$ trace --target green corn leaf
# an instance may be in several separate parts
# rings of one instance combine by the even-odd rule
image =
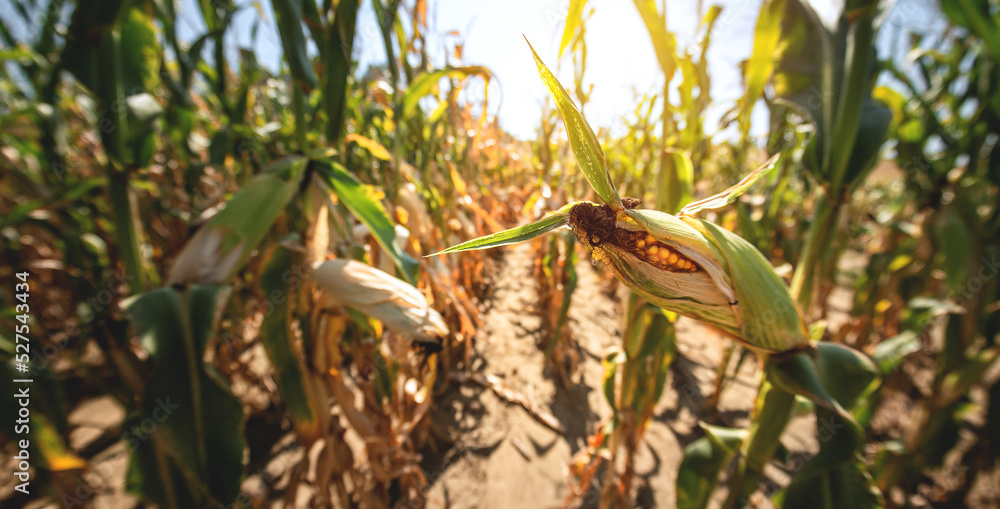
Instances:
[[[41,57],[29,48],[23,47],[7,49],[0,50],[0,63],[13,62],[27,62],[43,57]]]
[[[766,466],[778,448],[780,436],[793,415],[795,407],[795,395],[770,382],[772,377],[768,376],[761,385],[757,397],[755,414],[750,426],[748,435],[740,447],[741,457],[727,502],[722,507],[733,507],[745,505],[745,501],[758,487],[760,479]],[[744,501],[741,505],[736,502]]]
[[[327,62],[326,69],[323,77],[324,99],[327,116],[327,143],[334,143],[339,139],[344,123],[344,114],[347,92],[347,84],[351,66],[351,57],[355,32],[355,25],[359,4],[359,0],[345,0],[338,2],[332,26],[327,28],[325,58]],[[312,2],[307,2],[307,7],[315,10],[316,4]]]
[[[694,202],[688,204],[681,209],[682,214],[693,215],[703,210],[715,210],[726,206],[732,203],[763,177],[770,174],[776,166],[782,154],[776,154],[769,159],[763,164],[745,177],[735,185],[722,192],[707,198]]]
[[[615,392],[617,371],[619,367],[627,362],[627,354],[621,350],[616,350],[607,354],[602,362],[603,371],[602,382],[602,391],[609,406],[614,410],[616,420],[620,411],[616,397],[616,390]]]
[[[106,183],[106,179],[99,177],[84,179],[78,183],[63,195],[53,196],[43,199],[40,198],[28,201],[15,207],[6,214],[0,221],[0,228],[14,225],[28,217],[30,213],[43,207],[55,205],[57,206],[65,204],[73,203],[85,194],[96,188]]]
[[[302,28],[303,13],[301,0],[273,2],[275,19],[279,32],[285,59],[288,63],[291,74],[298,85],[311,89],[316,88],[317,80],[307,53],[307,47],[305,37]],[[219,79],[224,79],[220,75]]]
[[[916,332],[908,330],[897,335],[882,341],[877,345],[872,353],[872,359],[875,363],[883,376],[888,375],[893,372],[902,360],[907,356],[920,350],[921,346],[919,336]]]
[[[891,108],[881,101],[867,97],[863,99],[859,115],[855,144],[844,173],[843,182],[852,186],[857,185],[874,165],[891,126],[893,118]]]
[[[133,297],[122,303],[130,316],[140,343],[153,360],[154,370],[143,390],[139,413],[130,419],[124,439],[132,451],[129,484],[131,490],[138,492],[163,507],[197,507],[231,502],[238,494],[243,472],[243,452],[246,445],[243,436],[244,415],[239,400],[233,396],[222,376],[202,360],[206,346],[214,331],[230,289],[222,286],[191,286],[181,293],[169,286]],[[147,422],[156,424],[152,432],[147,432]]]
[[[961,431],[967,424],[970,413],[981,411],[978,404],[972,402],[968,399],[967,394],[963,394],[961,398],[950,403],[936,408],[934,413],[930,415],[922,431],[921,442],[915,444],[915,455],[921,459],[924,466],[932,468],[944,465],[946,455],[958,444]]]
[[[690,200],[693,187],[693,165],[689,152],[670,149],[667,149],[672,160],[672,167],[668,169],[661,169],[658,175],[660,181],[658,194],[665,195],[665,202],[662,210],[671,213],[676,213],[682,205]]]
[[[856,350],[837,343],[820,342],[816,344],[817,350],[815,362],[820,379],[829,392],[844,408],[851,409],[863,398],[875,390],[880,382],[879,370],[873,361],[867,356]]]
[[[217,15],[215,10],[216,4],[210,0],[196,0],[207,28],[211,31],[218,28],[221,21]]]
[[[852,408],[877,388],[879,377],[878,370],[874,363],[860,352],[838,344],[817,343],[814,357],[804,353],[797,353],[789,358],[768,362],[767,369],[768,377],[777,385],[790,392],[807,398],[816,403],[817,432],[821,450],[797,472],[794,482],[807,484],[818,478],[826,478],[826,483],[849,478],[849,463],[855,459],[865,439],[865,432],[847,409]]]
[[[214,284],[226,281],[244,265],[293,195],[298,189],[308,160],[301,157],[288,157],[271,164],[264,173],[256,176],[244,187],[188,241],[171,270],[169,280],[169,285],[190,284]]]
[[[995,3],[980,0],[952,0],[941,2],[941,9],[952,22],[964,27],[984,40],[994,57],[1000,57],[1000,19],[995,14],[991,15],[991,10],[995,11]]]
[[[341,165],[328,159],[317,159],[315,161],[324,177],[334,193],[347,208],[353,214],[367,227],[375,239],[391,258],[408,283],[415,285],[417,280],[419,264],[399,246],[396,240],[395,227],[380,200],[374,196],[372,188],[361,183]]]
[[[815,360],[805,353],[800,352],[778,359],[774,359],[766,365],[766,371],[774,385],[792,394],[802,396],[814,402],[819,406],[836,412],[846,418],[850,418],[849,414],[829,392],[819,374]]]
[[[706,507],[718,480],[719,474],[732,459],[750,432],[746,429],[724,428],[701,422],[700,425],[707,434],[685,446],[683,459],[678,471],[676,484],[677,494],[676,505],[678,509],[701,509]]]
[[[742,129],[741,140],[745,141],[749,133],[750,117],[755,104],[763,94],[765,86],[773,73],[775,66],[774,55],[781,38],[781,22],[786,0],[767,0],[762,4],[755,31],[753,51],[745,67],[744,83],[746,84],[746,92],[739,105],[740,124]]]
[[[558,54],[561,59],[565,49],[569,44],[581,23],[583,11],[586,4],[586,0],[570,0],[565,27],[563,32]]]
[[[953,294],[958,294],[969,280],[970,268],[975,266],[972,254],[975,250],[969,248],[975,245],[974,236],[966,222],[953,206],[944,206],[936,217],[932,225],[933,238],[937,248],[940,251],[949,291]]]
[[[103,99],[116,99],[109,94],[102,92],[102,85],[110,89],[113,84],[102,84],[101,81],[111,78],[111,73],[105,72],[112,64],[101,58],[105,48],[101,48],[105,43],[100,37],[104,32],[120,29],[121,24],[126,18],[130,3],[122,0],[107,1],[86,0],[78,2],[73,11],[69,26],[66,31],[66,41],[60,61],[81,83]],[[125,72],[120,67],[118,72]]]
[[[557,228],[567,225],[569,221],[568,214],[557,212],[549,215],[537,221],[461,243],[429,256],[434,256],[449,253],[485,249],[519,243],[533,239]]]
[[[577,255],[575,247],[575,238],[571,235],[567,235],[561,240],[565,256],[565,276],[563,296],[563,300],[560,307],[556,324],[553,333],[553,340],[548,349],[547,354],[554,348],[567,321],[571,305],[573,294],[577,286],[579,277],[576,269]]]
[[[797,476],[792,481],[788,488],[775,496],[774,502],[777,507],[791,508],[826,507],[861,509],[873,509],[885,507],[885,501],[867,470],[864,461],[855,460],[833,468],[826,475],[803,479]]]
[[[817,435],[821,450],[797,472],[789,489],[789,497],[815,499],[819,495],[833,501],[832,507],[876,507],[881,501],[881,495],[863,468],[858,469],[860,447],[864,445],[865,436],[863,431],[850,416],[844,416],[837,410],[817,406],[815,410],[817,422]],[[818,378],[835,402],[856,414],[870,412],[869,397],[877,387],[880,379],[878,369],[868,357],[857,351],[839,344],[821,342],[816,345],[817,349],[814,358]],[[828,493],[815,488],[826,486],[835,486],[839,484],[851,489],[847,492],[835,489]]]
[[[778,100],[797,109],[804,118],[815,126],[815,131],[803,159],[807,168],[818,176],[822,176],[828,167],[832,148],[833,119],[837,101],[833,81],[843,68],[843,61],[836,61],[834,56],[841,50],[836,44],[834,36],[809,4],[803,0],[780,0],[785,4],[782,12],[778,14],[783,30],[781,34],[782,43],[771,50],[769,57],[774,60],[771,83]]]
[[[638,358],[630,359],[631,366],[626,370],[641,391],[633,398],[632,407],[636,415],[649,415],[662,394],[667,374],[676,354],[676,328],[664,310],[648,304],[643,307],[642,326],[643,330]]]
[[[160,85],[160,56],[162,51],[158,44],[157,33],[152,20],[140,7],[137,6],[130,8],[121,24],[122,50],[121,60],[122,70],[122,86],[125,91],[126,95],[133,95],[135,91],[140,89],[149,92],[154,92]]]
[[[592,129],[556,78],[540,59],[529,41],[528,43],[536,63],[539,74],[544,84],[553,98],[566,128],[572,150],[582,171],[599,197],[614,208],[622,209],[621,199],[606,165],[605,156],[598,140]]]
[[[441,79],[454,77],[463,78],[473,75],[481,75],[488,83],[492,76],[492,72],[484,66],[468,66],[464,67],[448,67],[419,75],[408,87],[403,97],[403,117],[411,117],[416,110],[420,100],[432,92]]]
[[[261,287],[270,304],[262,322],[259,335],[260,340],[274,369],[274,378],[286,407],[293,420],[296,434],[301,439],[318,438],[323,435],[321,413],[326,411],[325,405],[318,401],[310,384],[302,356],[297,350],[291,328],[289,302],[295,298],[295,293],[303,282],[304,274],[295,272],[296,268],[302,266],[302,257],[278,243],[271,251],[260,281]],[[292,236],[292,240],[297,240],[297,236]]]
[[[830,153],[828,170],[824,176],[836,191],[843,186],[851,186],[866,167],[865,162],[856,159],[870,159],[881,145],[891,119],[891,113],[885,106],[870,99],[872,78],[871,69],[876,60],[876,52],[873,44],[875,36],[874,20],[875,8],[856,9],[852,15],[854,19],[847,38],[844,70],[838,85],[842,93],[837,104],[836,113],[833,120],[832,143],[835,148]]]
[[[962,369],[949,373],[942,382],[943,387],[941,398],[947,401],[955,401],[966,396],[973,386],[982,381],[986,371],[991,368],[1000,357],[1000,345],[994,345],[980,351],[966,355],[961,365]]]
[[[644,23],[652,41],[658,62],[668,84],[673,77],[676,67],[677,52],[675,36],[667,30],[665,14],[661,15],[658,11],[655,0],[634,0],[635,5]]]

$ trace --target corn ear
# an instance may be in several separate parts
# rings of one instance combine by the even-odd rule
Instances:
[[[713,325],[755,351],[766,353],[777,353],[798,349],[809,342],[803,318],[783,283],[757,249],[738,236],[709,222],[685,216],[679,217],[653,210],[630,209],[614,212],[607,206],[581,204],[570,211],[570,221],[579,239],[593,248],[595,260],[607,259],[617,278],[632,290],[650,302],[662,307]]]
[[[709,223],[690,217],[697,212],[727,205],[775,167],[777,157],[771,159],[736,185],[722,193],[686,206],[679,217],[653,210],[637,210],[635,200],[621,198],[607,170],[604,153],[592,129],[569,98],[564,88],[531,48],[540,77],[552,96],[566,127],[571,146],[581,170],[605,205],[582,203],[569,208],[569,222],[578,238],[593,249],[595,260],[607,259],[617,278],[647,301],[672,311],[712,324],[753,350],[764,353],[777,353],[798,349],[809,342],[803,318],[783,283],[763,256],[750,244],[738,236]]]
[[[440,314],[430,306],[424,296],[417,288],[378,269],[354,260],[335,259],[322,262],[316,265],[311,276],[317,287],[338,304],[352,308],[380,321],[389,329],[407,339],[423,341],[437,342],[450,331]]]

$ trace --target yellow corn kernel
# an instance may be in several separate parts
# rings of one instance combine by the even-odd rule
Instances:
[[[654,255],[658,254],[659,248],[654,245],[649,247],[646,251],[649,255]]]

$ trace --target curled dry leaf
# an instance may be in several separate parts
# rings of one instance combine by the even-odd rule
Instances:
[[[408,339],[438,339],[448,334],[449,330],[440,314],[430,307],[422,293],[415,287],[378,269],[354,260],[335,259],[322,262],[314,266],[312,277],[318,288],[337,303],[354,309],[380,321],[392,331]]]

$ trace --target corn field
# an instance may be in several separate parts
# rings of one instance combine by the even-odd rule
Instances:
[[[3,0],[0,4],[0,448],[0,506],[38,508],[501,508],[510,507],[847,508],[1000,507],[1000,3],[996,0],[781,0],[676,2],[577,0],[489,5],[427,0]],[[547,29],[498,48],[504,66],[484,64],[476,30],[519,33],[541,17]],[[593,71],[610,57],[629,63],[643,85],[608,102],[608,73]],[[729,65],[718,58],[738,46],[738,26],[747,34],[746,57]],[[600,34],[620,18],[619,35],[639,37],[642,51]],[[526,104],[513,85],[534,90],[542,100]]]

